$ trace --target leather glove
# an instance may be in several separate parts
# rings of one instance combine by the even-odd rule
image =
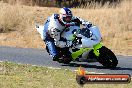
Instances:
[[[92,27],[92,23],[88,23],[90,24],[87,24],[87,28],[88,28]]]

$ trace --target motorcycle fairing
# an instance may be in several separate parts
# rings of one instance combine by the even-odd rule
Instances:
[[[92,47],[94,48],[81,48],[77,51],[76,52],[72,52],[72,54],[71,55],[73,60],[74,60],[84,53],[85,52],[91,50],[89,49],[93,49],[94,54],[98,57],[100,55],[99,50],[103,45],[100,43],[97,44]]]

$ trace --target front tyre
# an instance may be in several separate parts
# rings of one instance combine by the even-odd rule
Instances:
[[[99,50],[100,55],[99,56],[97,60],[100,62],[98,63],[101,63],[104,67],[112,69],[116,68],[116,67],[118,63],[118,61],[115,55],[111,50],[104,46],[102,46]]]

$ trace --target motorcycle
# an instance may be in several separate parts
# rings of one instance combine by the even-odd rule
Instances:
[[[73,43],[72,47],[68,48],[62,48],[64,49],[58,48],[57,49],[58,51],[61,59],[59,60],[63,60],[65,64],[69,64],[72,61],[77,62],[75,61],[80,62],[90,62],[92,60],[98,62],[104,66],[104,67],[112,69],[117,67],[118,61],[114,53],[109,49],[101,43],[102,37],[101,39],[101,35],[98,28],[96,27],[98,26],[94,26],[90,28],[81,28],[77,26],[71,26],[67,28],[66,28],[62,34],[61,33],[61,38],[68,40],[73,41]],[[69,55],[68,53],[70,52],[71,54]],[[46,47],[47,51],[49,50]]]

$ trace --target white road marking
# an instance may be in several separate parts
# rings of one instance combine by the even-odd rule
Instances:
[[[105,74],[107,73],[103,73],[95,72],[85,71],[86,73],[91,74]],[[76,72],[79,70],[74,70]]]

